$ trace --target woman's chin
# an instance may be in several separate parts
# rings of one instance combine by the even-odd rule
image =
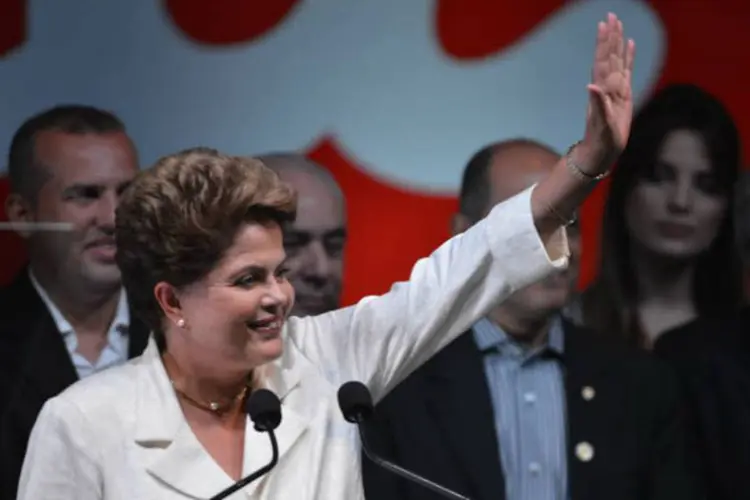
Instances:
[[[270,339],[254,342],[251,348],[252,350],[253,357],[262,359],[264,363],[273,361],[279,358],[283,353],[284,344],[282,338],[278,338]]]

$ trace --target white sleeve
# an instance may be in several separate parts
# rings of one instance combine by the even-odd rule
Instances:
[[[389,292],[381,296],[364,298],[353,306],[318,316],[290,320],[290,341],[336,386],[349,380],[359,380],[369,387],[375,399],[379,400],[410,373],[453,340],[511,294],[567,266],[568,248],[565,230],[561,228],[544,247],[530,213],[532,187],[495,207],[487,217],[465,232],[448,240],[429,256],[416,263],[407,282],[395,284]]]
[[[85,418],[77,408],[60,398],[52,398],[45,403],[37,419],[32,431],[19,482],[18,500],[99,500],[103,499],[99,469],[94,457],[95,451],[86,443]]]

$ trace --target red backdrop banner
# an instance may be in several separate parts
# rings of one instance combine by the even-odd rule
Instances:
[[[329,168],[339,181],[347,197],[350,225],[350,237],[345,274],[344,303],[351,303],[364,295],[385,292],[394,281],[406,278],[415,260],[427,254],[448,236],[449,219],[456,206],[454,197],[423,194],[396,187],[373,176],[348,153],[345,146],[332,136],[319,138],[309,150],[309,156]],[[750,80],[744,61],[746,47],[750,46],[750,3],[707,0],[649,0],[649,4],[664,24],[666,51],[657,86],[672,82],[689,81],[702,86],[723,100],[737,121],[745,147],[750,146],[750,100],[747,96]],[[507,50],[538,25],[567,4],[558,0],[540,0],[525,3],[493,0],[442,0],[434,2],[434,30],[445,55],[459,61],[488,57]],[[214,48],[249,43],[290,19],[299,3],[295,0],[262,1],[258,0],[166,0],[162,3],[170,20],[188,39]],[[582,218],[584,245],[581,286],[585,286],[596,273],[598,232],[606,183],[592,195],[585,205]],[[0,56],[23,46],[27,35],[27,3],[21,0],[6,0],[0,7]],[[4,232],[0,240],[3,261],[0,267],[0,281],[7,281],[24,261],[23,248],[18,238]],[[0,197],[4,198],[8,183],[0,182]]]

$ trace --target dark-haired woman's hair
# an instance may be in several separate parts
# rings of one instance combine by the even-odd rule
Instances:
[[[637,313],[638,292],[631,252],[631,240],[625,215],[627,198],[639,181],[654,164],[667,135],[677,130],[687,130],[698,134],[704,141],[716,181],[727,201],[727,209],[716,237],[708,249],[698,258],[692,295],[697,314],[707,316],[720,315],[735,308],[743,300],[737,254],[734,244],[733,188],[739,174],[742,160],[739,134],[733,119],[719,100],[701,88],[688,84],[675,84],[664,88],[653,96],[640,110],[634,118],[629,141],[612,176],[610,189],[605,207],[601,237],[601,255],[599,276],[582,297],[583,322],[603,333],[620,335],[633,344],[643,346],[645,339]]]

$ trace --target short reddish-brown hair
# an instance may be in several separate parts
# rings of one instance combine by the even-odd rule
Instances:
[[[142,171],[125,191],[116,210],[116,229],[117,261],[131,306],[155,333],[158,341],[163,341],[162,328],[163,313],[154,296],[154,285],[163,281],[179,288],[191,284],[204,277],[214,268],[232,244],[240,227],[249,222],[276,222],[281,225],[293,221],[296,214],[296,196],[292,188],[261,162],[253,158],[229,156],[208,148],[193,148],[162,158],[150,169]]]

